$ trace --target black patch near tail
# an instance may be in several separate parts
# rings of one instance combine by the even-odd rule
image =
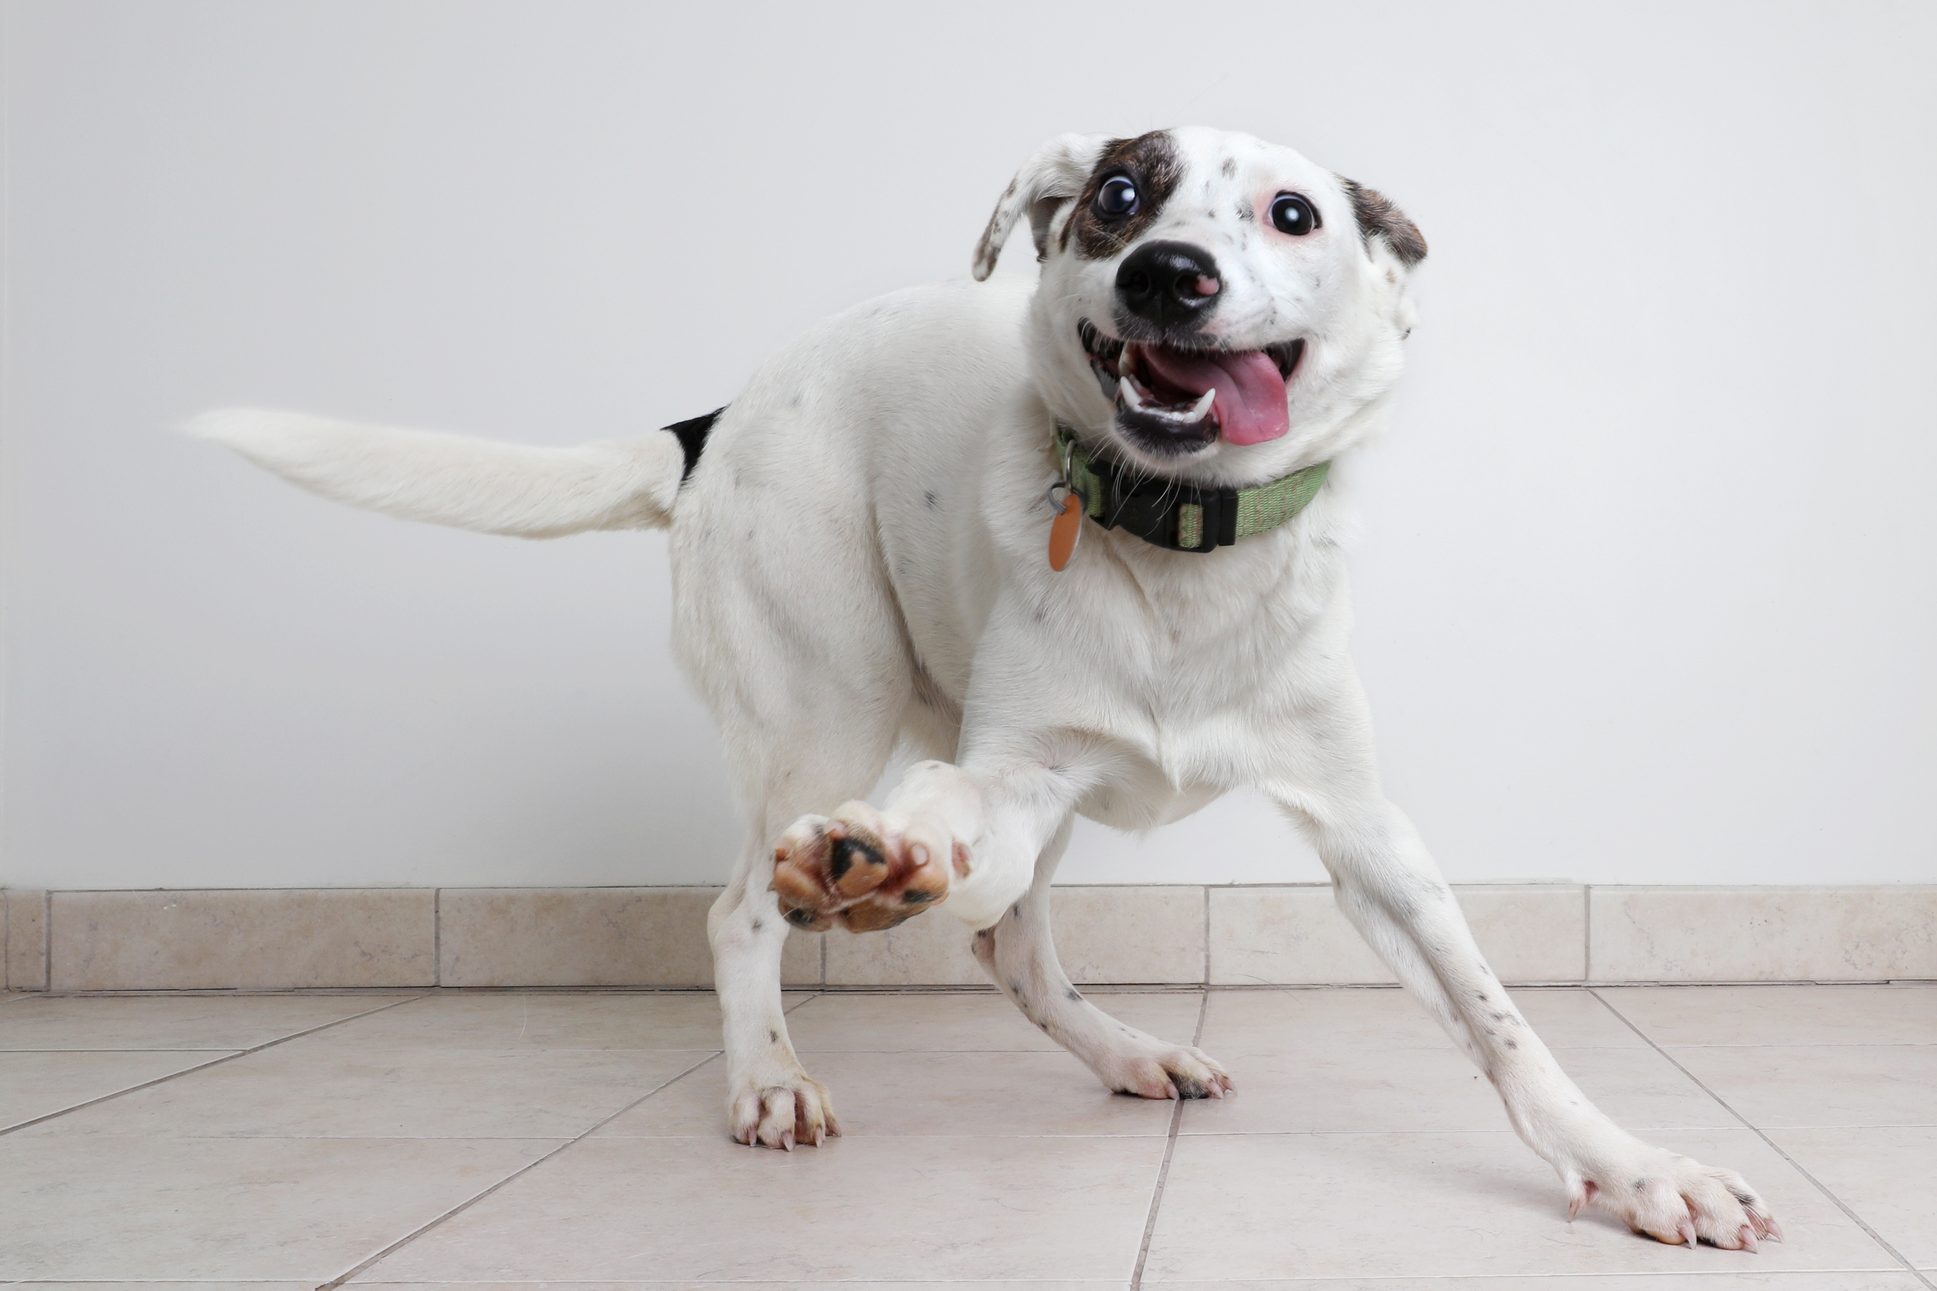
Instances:
[[[725,410],[724,406],[694,418],[678,422],[663,428],[675,434],[681,445],[684,457],[682,472],[682,483],[689,478],[699,461],[706,441],[715,422]]]

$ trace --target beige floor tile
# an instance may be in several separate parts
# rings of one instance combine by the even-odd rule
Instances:
[[[1859,1044],[1937,1044],[1937,984],[1911,985],[1763,985],[1755,986],[1598,988],[1598,993],[1657,1043],[1664,1045]]]
[[[721,1020],[716,998],[709,992],[452,992],[435,993],[395,1011],[396,1016],[376,1015],[325,1034],[331,1043],[376,1045],[381,1047],[599,1049],[711,1049],[721,1045]],[[783,997],[790,1007],[808,998],[802,994]]]
[[[0,1145],[0,1278],[78,1280],[165,1279],[328,1280],[552,1149],[554,1143],[519,1140],[296,1140],[41,1138],[11,1134]]]
[[[707,1058],[705,1051],[385,1048],[320,1042],[319,1037],[294,1041],[156,1085],[22,1131],[33,1136],[188,1136],[290,1138],[573,1138]]]
[[[1205,978],[1203,889],[1198,887],[1075,886],[1055,889],[1051,900],[1059,957],[1068,975],[1077,983],[1202,984]],[[827,936],[827,983],[866,987],[987,985],[988,979],[970,952],[971,934],[957,919],[923,917],[881,934]]]
[[[39,1051],[31,1052],[0,1052],[0,1130],[181,1071],[224,1056],[217,1052],[121,1052]]]
[[[820,996],[789,1015],[790,1033],[799,1052],[841,1051],[1055,1050],[1059,1048],[1027,1021],[1007,998],[992,992],[870,995],[837,993]],[[1120,994],[1097,993],[1090,996],[1092,1002],[1118,1020],[1167,1040],[1188,1043],[1197,1025],[1202,996],[1196,992]]]
[[[1590,892],[1590,980],[1612,982],[1725,982],[1868,981],[1928,978],[1937,974],[1937,941],[1929,932],[1937,920],[1937,884],[1862,887],[1596,886]]]
[[[1009,1137],[1039,1135],[1165,1135],[1168,1129],[1172,1104],[1110,1094],[1082,1064],[1066,1054],[1031,1052],[967,1053],[875,1053],[825,1052],[810,1056],[808,1068],[833,1094],[844,1137],[895,1135],[965,1135]],[[720,1137],[726,1080],[722,1061],[715,1059],[599,1129],[599,1136]]]
[[[664,888],[531,888],[443,889],[439,899],[439,982],[452,987],[583,986],[712,986],[712,960],[706,933],[707,912],[720,891],[715,888],[668,887]],[[819,985],[821,953],[818,937],[790,930],[782,955],[782,978],[789,984]]]
[[[1937,1128],[1857,1128],[1775,1129],[1769,1137],[1918,1268],[1937,1268],[1937,1170]]]
[[[90,997],[34,996],[9,1009],[0,1023],[0,1051],[47,1050],[201,1050],[229,1051],[250,1048],[413,998],[414,992],[329,995],[202,995]]]
[[[1213,991],[1208,1005],[1201,1048],[1225,1061],[1236,1055],[1267,1053],[1309,1053],[1339,1047],[1452,1049],[1452,1041],[1423,1008],[1404,991],[1384,989],[1305,989],[1276,991]],[[1520,989],[1509,992],[1538,1035],[1554,1048],[1646,1048],[1646,1042],[1585,991],[1578,989]]]
[[[1294,1054],[1251,1055],[1231,1063],[1237,1088],[1227,1099],[1187,1103],[1181,1125],[1184,1134],[1217,1133],[1487,1131],[1510,1128],[1496,1091],[1466,1056],[1448,1045],[1440,1049],[1316,1048]],[[1733,1129],[1741,1122],[1654,1049],[1556,1049],[1556,1058],[1593,1101],[1619,1123],[1629,1127],[1701,1126]]]
[[[971,934],[953,917],[931,914],[879,932],[856,935],[837,929],[821,936],[826,948],[826,981],[833,986],[893,988],[898,986],[987,987],[990,979],[971,954]]]
[[[359,1280],[498,1279],[666,1279],[698,1283],[752,1279],[1120,1278],[1131,1272],[1165,1142],[1155,1137],[999,1139],[859,1137],[789,1154],[686,1141],[677,1149],[636,1139],[586,1139],[378,1263]]]
[[[27,1281],[5,1284],[11,1289],[46,1291],[314,1291],[312,1283],[305,1281],[177,1281],[161,1284],[151,1281]]]
[[[1914,1125],[1937,1126],[1937,1045],[1819,1045],[1811,1046],[1690,1046],[1669,1048],[1668,1053],[1753,1124],[1760,1127],[1869,1126]]]
[[[1928,1291],[1925,1285],[1909,1272],[1810,1273],[1748,1273],[1702,1272],[1678,1276],[1673,1274],[1558,1277],[1345,1279],[1249,1280],[1240,1284],[1242,1291]],[[1150,1291],[1238,1291],[1229,1281],[1144,1280],[1142,1286]]]
[[[1551,1170],[1509,1132],[1481,1134],[1188,1136],[1177,1143],[1146,1266],[1146,1278],[1501,1277],[1529,1275],[1892,1269],[1896,1261],[1750,1130],[1682,1130],[1663,1140],[1673,1149],[1740,1170],[1773,1201],[1788,1241],[1764,1245],[1760,1254],[1664,1246],[1630,1234],[1617,1222],[1597,1214],[1566,1224],[1563,1193]]]
[[[427,986],[435,982],[436,894],[428,889],[314,889],[304,890],[103,891],[52,893],[49,918],[49,981],[56,990],[284,989]]]
[[[1209,892],[1210,965],[1213,985],[1390,984],[1396,979],[1343,914],[1328,884],[1275,887],[1213,887]],[[1492,969],[1506,982],[1579,982],[1584,980],[1586,903],[1584,889],[1572,884],[1455,885],[1455,897]]]

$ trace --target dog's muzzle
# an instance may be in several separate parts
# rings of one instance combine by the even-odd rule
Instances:
[[[1153,326],[1161,334],[1183,333],[1200,327],[1218,303],[1221,287],[1216,263],[1206,251],[1179,241],[1154,241],[1139,248],[1122,261],[1115,283],[1118,304],[1123,313]]]

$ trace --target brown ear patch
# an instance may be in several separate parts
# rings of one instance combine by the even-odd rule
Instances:
[[[1351,202],[1362,237],[1368,244],[1374,235],[1383,239],[1403,265],[1410,269],[1427,256],[1427,243],[1419,228],[1388,197],[1341,175],[1340,181]]]
[[[1109,257],[1124,249],[1156,218],[1182,178],[1183,167],[1172,139],[1167,131],[1154,131],[1132,139],[1111,139],[1095,164],[1061,238],[1066,249],[1073,241],[1081,255],[1095,260]],[[1102,183],[1114,174],[1127,174],[1138,187],[1138,208],[1132,216],[1112,220],[1097,217],[1093,204]]]

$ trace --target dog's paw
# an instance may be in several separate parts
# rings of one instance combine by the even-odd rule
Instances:
[[[968,868],[966,849],[945,840],[928,838],[920,831],[901,828],[865,803],[853,802],[838,808],[831,817],[804,816],[790,827],[776,844],[772,890],[778,895],[784,917],[794,925],[813,932],[827,929],[838,919],[852,932],[887,929],[921,912],[948,896],[951,867],[966,875]]]
[[[1708,1167],[1696,1161],[1633,1140],[1630,1147],[1593,1169],[1570,1168],[1562,1171],[1569,1195],[1569,1220],[1590,1204],[1618,1216],[1633,1230],[1667,1244],[1694,1247],[1700,1240],[1722,1249],[1756,1251],[1761,1239],[1782,1240],[1782,1233],[1764,1198],[1734,1171]]]
[[[1234,1087],[1231,1077],[1216,1061],[1195,1047],[1167,1044],[1147,1036],[1105,1054],[1092,1064],[1097,1075],[1113,1092],[1151,1099],[1220,1099]]]
[[[840,1132],[827,1088],[797,1068],[785,1073],[748,1076],[731,1081],[727,1101],[729,1132],[737,1143],[791,1151],[797,1144],[816,1146]]]

